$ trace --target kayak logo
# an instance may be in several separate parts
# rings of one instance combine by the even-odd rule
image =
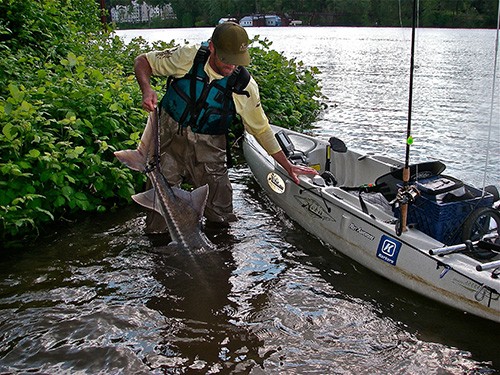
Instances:
[[[383,234],[379,243],[377,251],[377,257],[380,259],[393,265],[396,265],[397,260],[402,243],[394,239]]]
[[[298,201],[302,208],[307,208],[307,212],[314,218],[320,218],[321,220],[328,221],[336,222],[335,218],[334,218],[317,202],[314,199],[306,198],[296,195],[293,197]]]
[[[273,172],[270,172],[267,177],[267,182],[270,188],[275,192],[279,194],[281,194],[285,192],[285,183],[281,177],[277,174]]]

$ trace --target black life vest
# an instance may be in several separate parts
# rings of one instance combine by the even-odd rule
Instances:
[[[166,93],[161,101],[162,108],[184,128],[190,125],[193,132],[198,133],[216,135],[226,134],[236,114],[232,93],[243,94],[249,96],[248,92],[244,91],[250,79],[250,75],[244,67],[238,66],[231,75],[218,80],[213,80],[210,84],[204,68],[210,54],[207,41],[199,49],[195,57],[193,65],[187,74],[179,78],[169,78]]]

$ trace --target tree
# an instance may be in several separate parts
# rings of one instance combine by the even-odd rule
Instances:
[[[201,0],[172,0],[171,5],[180,23],[179,27],[194,27],[196,19],[199,13],[199,7]]]

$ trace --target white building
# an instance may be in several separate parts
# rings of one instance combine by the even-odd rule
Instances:
[[[282,21],[280,17],[276,15],[249,15],[251,16],[246,16],[241,19],[239,23],[242,27],[250,27],[257,26],[255,27],[264,26],[268,26],[272,27],[277,26],[282,26]]]
[[[233,22],[237,23],[238,22],[236,18],[221,18],[220,20],[219,18],[218,24],[220,24],[226,22]]]
[[[275,15],[266,15],[265,18],[265,22],[266,26],[281,26],[282,24],[281,18],[279,16]]]
[[[170,4],[167,4],[163,6],[157,6],[153,7],[145,3],[139,4],[134,0],[130,6],[118,5],[110,9],[111,20],[114,22],[123,23],[135,23],[148,22],[155,18],[166,19],[175,19],[176,17],[174,12]]]
[[[253,16],[244,16],[239,22],[239,24],[243,27],[251,27],[253,26],[253,22],[254,18]]]

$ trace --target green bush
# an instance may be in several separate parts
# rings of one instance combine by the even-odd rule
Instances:
[[[9,21],[13,11],[5,12],[0,24],[1,35],[0,82],[0,226],[2,240],[36,234],[41,224],[64,218],[73,218],[81,211],[101,211],[129,202],[131,194],[143,184],[144,177],[121,166],[114,158],[113,151],[136,146],[147,115],[139,107],[140,92],[134,77],[132,67],[134,56],[152,48],[166,48],[166,44],[149,45],[142,39],[137,39],[126,45],[117,36],[101,31],[95,0],[82,0],[66,3],[67,7],[60,11],[55,1],[19,1],[11,2],[16,11],[24,10],[23,17],[15,22]]]
[[[129,203],[131,195],[142,189],[145,177],[123,166],[114,158],[113,151],[136,147],[145,123],[146,114],[140,107],[141,94],[133,73],[133,60],[140,53],[154,49],[162,49],[173,44],[160,42],[149,44],[140,37],[126,44],[111,32],[103,31],[95,0],[62,1],[8,0],[6,9],[0,7],[0,235],[3,241],[35,235],[47,223],[67,218],[73,219],[81,212],[101,212]],[[263,104],[271,120],[278,124],[305,127],[313,120],[319,108],[316,98],[320,92],[314,73],[270,50],[268,42],[259,42],[263,47],[251,49],[254,60],[252,71],[261,88]],[[23,17],[16,18],[10,6],[17,11],[24,10]],[[159,93],[164,82],[157,81]]]
[[[317,117],[320,110],[321,88],[318,80],[315,76],[320,72],[316,67],[306,68],[303,63],[294,59],[288,59],[278,52],[271,49],[272,42],[266,39],[260,39],[258,35],[254,40],[251,50],[252,64],[248,69],[259,85],[262,104],[271,123],[299,131],[308,128]]]

